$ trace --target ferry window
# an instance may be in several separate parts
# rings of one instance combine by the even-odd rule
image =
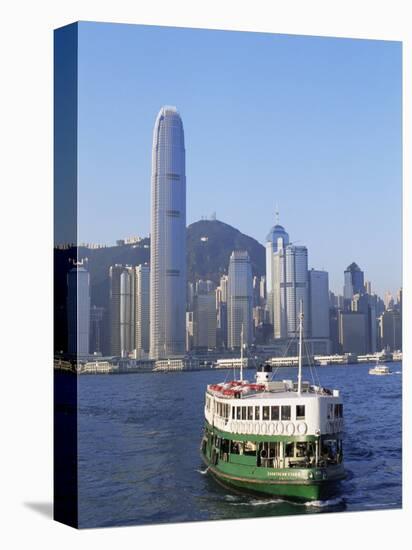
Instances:
[[[246,406],[242,406],[242,420],[246,420],[246,408],[247,410]]]
[[[333,417],[333,404],[330,404],[329,402],[328,407],[327,418],[330,419],[334,418]]]
[[[335,404],[334,407],[334,414],[335,418],[339,418],[340,417],[339,404]]]
[[[265,420],[269,420],[269,408],[268,406],[264,406],[263,409],[263,414],[262,419]]]
[[[237,420],[240,420],[241,418],[241,407],[237,406],[239,407],[235,407],[237,408]]]
[[[259,406],[255,406],[255,420],[260,420],[260,408]]]
[[[343,416],[343,405],[341,404],[335,404],[335,417],[338,418],[342,418]]]
[[[271,406],[271,420],[279,420],[279,406]]]
[[[247,456],[255,456],[256,454],[256,443],[251,441],[245,441],[244,444],[244,454]]]
[[[240,441],[231,441],[230,448],[230,453],[233,454],[243,454],[243,443]]]
[[[291,406],[282,406],[281,409],[281,419],[284,420],[290,420],[291,418]]]
[[[247,419],[249,420],[253,420],[253,408],[252,406],[248,406],[247,409]]]
[[[307,456],[307,443],[305,442],[297,442],[296,445],[296,456],[299,457],[303,457]]]
[[[232,419],[235,419],[236,412],[236,408],[234,407],[232,407]]]
[[[292,442],[287,442],[285,445],[285,457],[294,457],[294,443]]]
[[[296,408],[296,419],[301,420],[305,419],[305,405],[297,405]]]

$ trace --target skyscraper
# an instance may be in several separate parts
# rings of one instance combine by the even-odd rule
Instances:
[[[212,349],[216,347],[217,317],[216,312],[216,299],[214,291],[209,292],[201,292],[196,295],[194,300],[193,323],[193,344],[194,348]]]
[[[298,333],[299,319],[298,321],[300,299],[303,301],[304,321],[304,336],[308,337],[308,328],[310,323],[309,310],[308,279],[308,255],[307,248],[303,246],[288,245],[283,248],[283,242],[279,239],[277,251],[273,254],[272,273],[273,319],[273,334],[275,339],[294,338]]]
[[[246,345],[252,343],[253,330],[252,326],[253,320],[253,298],[252,275],[251,265],[249,256],[246,251],[233,251],[230,257],[228,280],[228,348],[240,348],[242,324],[243,326],[243,341]]]
[[[141,357],[143,353],[149,353],[150,345],[150,268],[146,265],[140,265],[135,268],[135,344],[137,357]]]
[[[67,273],[67,303],[68,325],[68,349],[69,353],[77,354],[78,357],[89,355],[90,308],[90,282],[89,273],[80,262],[72,269]]]
[[[355,262],[352,262],[347,268],[344,272],[344,299],[345,309],[349,311],[351,308],[351,301],[354,294],[360,294],[365,291],[364,280],[364,273]]]
[[[135,348],[135,334],[134,277],[133,268],[117,264],[110,267],[109,275],[110,277],[110,313],[111,335],[111,354],[117,356],[125,356]]]
[[[273,269],[273,254],[278,252],[280,248],[285,248],[289,243],[289,236],[284,227],[276,223],[269,232],[266,238],[266,291],[269,319],[270,323],[274,323],[274,314],[273,310],[274,306],[273,301],[273,276],[274,278]]]
[[[310,333],[312,338],[322,338],[329,339],[330,335],[329,318],[329,290],[328,273],[325,271],[311,269],[309,272],[309,294],[310,298],[309,302],[310,322]]]
[[[186,298],[186,187],[184,133],[181,118],[175,107],[164,106],[160,109],[154,126],[152,156],[151,201],[151,255],[150,278],[150,357],[156,359],[185,354]]]

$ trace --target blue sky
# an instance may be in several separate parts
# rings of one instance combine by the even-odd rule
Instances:
[[[383,295],[387,288],[395,292],[401,284],[401,203],[402,199],[401,84],[402,45],[398,42],[327,38],[111,24],[81,23],[79,29],[79,240],[87,242],[113,243],[116,239],[132,235],[148,235],[150,222],[150,182],[152,132],[156,116],[162,104],[176,105],[182,117],[186,139],[187,215],[188,224],[216,212],[218,218],[263,243],[274,220],[277,204],[281,220],[292,240],[308,246],[310,267],[327,269],[330,275],[330,289],[341,292],[344,268],[356,260],[375,291]]]

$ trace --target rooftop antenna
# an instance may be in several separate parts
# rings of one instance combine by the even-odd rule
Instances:
[[[303,311],[303,300],[300,300],[299,324],[299,343],[298,378],[298,394],[300,395],[301,394],[302,376],[302,354],[303,332],[303,320],[304,316]]]
[[[279,223],[279,211],[278,204],[276,204],[275,217],[276,225],[280,224]]]

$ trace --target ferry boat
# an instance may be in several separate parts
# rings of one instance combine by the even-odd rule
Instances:
[[[274,495],[293,500],[321,500],[333,495],[338,482],[346,477],[343,462],[343,403],[338,389],[329,389],[302,381],[302,348],[303,312],[302,307],[299,316],[299,357],[297,382],[290,380],[272,381],[272,365],[265,364],[258,367],[254,382],[244,380],[241,366],[239,379],[228,382],[208,385],[205,397],[205,425],[200,452],[209,473],[221,483],[235,489],[265,495]],[[243,360],[243,341],[241,351]]]
[[[374,367],[370,369],[369,370],[369,374],[372,375],[388,375],[392,373],[387,365],[380,364],[379,360]]]

